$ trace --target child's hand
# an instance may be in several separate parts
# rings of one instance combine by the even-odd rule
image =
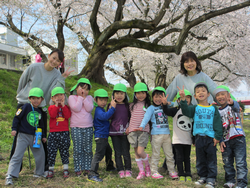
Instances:
[[[13,130],[11,133],[12,136],[16,136],[17,131]]]
[[[59,104],[57,100],[55,102],[55,106],[58,107],[58,103]]]
[[[218,142],[219,144],[219,140],[216,140],[215,138],[213,139],[214,145],[215,147]]]
[[[220,145],[220,151],[222,152],[226,151],[224,149],[226,146],[224,142],[221,142]]]
[[[44,143],[48,140],[46,138],[42,138],[42,142]]]
[[[136,131],[142,131],[143,129],[144,128],[140,127],[132,130],[135,132]]]
[[[228,104],[231,105],[235,104],[234,103],[233,99],[231,98],[228,99]]]
[[[184,85],[183,86],[181,90],[177,85],[178,90],[179,88],[179,93],[181,100],[185,101],[186,99],[185,98]]]
[[[65,105],[65,98],[63,98],[61,104],[63,108]]]
[[[116,103],[112,95],[112,99],[110,105],[115,108],[116,108]]]
[[[66,78],[71,74],[69,73],[74,72],[74,70],[69,71],[70,67],[61,75],[65,78]]]
[[[129,128],[127,128],[125,132],[127,136],[129,133]]]
[[[169,106],[169,102],[167,101],[168,95],[165,97],[163,93],[163,96],[160,95],[161,100],[164,105],[168,104]]]

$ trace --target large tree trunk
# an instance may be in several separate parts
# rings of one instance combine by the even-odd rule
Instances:
[[[164,88],[167,88],[166,81],[166,74],[165,74],[161,72],[157,74],[155,80],[155,87],[160,86]]]
[[[128,76],[127,79],[125,79],[129,84],[132,89],[135,85],[136,83],[136,78],[134,74],[132,74]]]

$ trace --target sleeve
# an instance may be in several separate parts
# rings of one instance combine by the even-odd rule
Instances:
[[[178,108],[177,107],[171,108],[168,107],[168,105],[162,105],[164,114],[166,114],[168,116],[174,117],[178,110]]]
[[[63,108],[62,106],[63,117],[64,115],[65,119],[69,119],[71,117],[71,113],[70,109],[66,104]]]
[[[97,114],[95,115],[97,115],[97,119],[102,120],[100,121],[104,121],[109,120],[109,119],[113,114],[115,112],[115,108],[113,107],[112,107],[106,112],[99,109],[98,110]]]
[[[153,112],[153,107],[150,106],[146,111],[145,115],[144,113],[144,118],[143,118],[140,126],[138,127],[142,127],[144,130],[147,124],[150,120],[152,116]]]
[[[232,101],[234,102],[232,106],[231,107],[234,112],[240,113],[240,106],[238,102],[236,101]]]
[[[71,110],[75,112],[80,112],[82,108],[83,104],[83,97],[79,96],[78,96],[75,98],[72,94],[70,97],[69,95],[68,103]]]
[[[45,133],[44,125],[44,121],[42,116],[41,119],[39,121],[39,126],[38,127],[42,129],[42,138],[46,138],[47,133]],[[42,115],[41,111],[40,114]]]
[[[187,105],[187,101],[186,100],[184,101],[181,100],[180,102],[180,106],[182,110],[183,115],[188,116],[186,117],[192,118],[194,117],[196,105],[190,106]]]
[[[209,90],[209,91],[212,96],[213,91],[216,89],[217,85],[209,76],[204,73],[206,76],[205,82],[207,83]],[[212,97],[215,98],[215,96]]]
[[[18,93],[25,87],[28,82],[30,78],[30,74],[32,70],[33,69],[29,66],[23,73],[20,78],[19,81],[17,92]]]
[[[175,76],[175,78],[172,82],[168,87],[166,90],[166,95],[168,95],[168,101],[171,101],[172,102],[174,98],[177,94],[177,80],[178,74],[176,78]]]
[[[48,109],[49,114],[51,118],[56,118],[57,114],[58,116],[59,107],[57,107],[54,105],[50,105]]]
[[[56,70],[58,73],[57,81],[54,87],[52,88],[59,87],[65,88],[65,81],[66,77],[65,79],[58,70]]]
[[[83,106],[88,113],[91,113],[94,107],[93,98],[91,96],[87,96],[83,101]]]
[[[221,120],[220,114],[216,106],[215,108],[214,106],[215,110],[213,122],[213,127],[215,134],[215,136],[214,136],[216,140],[221,140],[221,139],[223,135],[223,128]]]
[[[21,121],[21,120],[25,114],[25,111],[26,107],[25,109],[23,105],[22,107],[17,110],[15,116],[13,120],[12,127],[12,131],[18,131],[18,126]]]

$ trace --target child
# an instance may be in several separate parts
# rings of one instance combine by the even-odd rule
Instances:
[[[194,122],[193,131],[193,135],[197,137],[195,138],[196,154],[196,166],[198,174],[200,178],[195,184],[199,187],[207,182],[206,186],[211,188],[215,187],[215,182],[217,174],[217,166],[216,145],[222,137],[222,126],[221,122],[220,115],[217,108],[209,104],[207,100],[210,94],[207,86],[205,82],[198,82],[194,88],[194,98],[198,101],[198,105],[188,106],[185,98],[184,85],[182,90],[178,87],[181,99],[180,103],[183,115],[193,118]]]
[[[162,98],[163,107],[163,111],[166,115],[174,117],[173,118],[173,134],[172,141],[174,149],[176,153],[175,158],[177,166],[178,171],[179,179],[182,182],[186,182],[184,181],[191,182],[192,180],[191,175],[190,156],[192,141],[192,123],[190,119],[182,114],[182,109],[181,111],[180,107],[168,108],[167,101],[168,96]],[[187,90],[185,88],[184,92],[186,96],[185,97],[187,102],[187,106],[191,104],[192,97],[191,93]],[[178,91],[177,96],[177,102],[180,103],[180,96]],[[185,167],[185,171],[184,173],[183,161]]]
[[[136,159],[135,159],[139,168],[139,173],[137,177],[138,180],[144,178],[145,176],[150,177],[151,175],[150,167],[148,159],[149,155],[145,153],[144,149],[147,145],[149,137],[149,124],[146,125],[144,130],[142,131],[139,130],[139,127],[144,116],[147,107],[149,107],[151,103],[150,102],[150,97],[148,93],[148,89],[146,84],[142,83],[137,83],[134,87],[134,97],[133,102],[130,106],[131,117],[128,129],[127,128],[126,132],[128,135],[128,140],[132,147],[134,147]],[[145,173],[143,163],[145,164],[146,174]]]
[[[218,86],[213,93],[215,97],[217,102],[220,106],[219,111],[221,118],[223,126],[223,134],[222,141],[220,144],[220,149],[222,153],[223,163],[224,161],[225,177],[226,182],[223,186],[230,188],[234,187],[236,182],[234,177],[237,171],[237,188],[246,188],[248,183],[247,178],[247,174],[248,172],[246,158],[246,149],[245,132],[244,132],[240,117],[240,108],[238,103],[230,98],[230,94],[225,88],[225,86]],[[235,172],[234,165],[235,160],[237,170]]]
[[[169,172],[171,178],[174,179],[178,178],[177,172],[175,171],[174,166],[174,160],[171,141],[170,133],[167,116],[164,114],[161,104],[162,106],[162,97],[164,97],[166,93],[164,88],[160,87],[156,87],[153,91],[152,93],[153,105],[149,106],[147,109],[143,119],[139,128],[139,130],[143,130],[150,119],[152,123],[152,128],[151,132],[152,138],[151,144],[152,148],[152,152],[151,169],[152,178],[159,179],[164,177],[162,175],[158,173],[158,166],[157,168],[160,158],[160,153],[161,147],[162,147],[167,160],[167,164]]]
[[[92,150],[93,128],[93,119],[91,113],[93,109],[93,99],[91,95],[88,95],[91,88],[91,85],[89,80],[85,78],[80,78],[75,86],[70,90],[71,94],[69,97],[68,105],[69,104],[72,115],[70,121],[71,132],[71,136],[73,143],[73,150],[74,168],[75,174],[79,177],[83,172],[86,176],[89,171],[91,166],[92,154]]]
[[[110,106],[111,106],[107,112],[105,112],[104,108],[107,104],[108,98],[108,94],[106,90],[102,89],[99,89],[94,92],[94,99],[98,106],[96,108],[94,118],[94,127],[95,129],[94,134],[96,145],[96,152],[94,156],[91,164],[91,168],[90,172],[88,176],[88,180],[94,182],[100,182],[104,181],[100,178],[98,173],[99,163],[103,158],[105,154],[108,143],[109,129],[110,125],[108,119],[114,114],[116,106],[116,103],[113,98],[110,104]]]
[[[39,128],[43,129],[44,127],[41,110],[38,107],[43,100],[43,91],[39,88],[32,88],[29,92],[28,98],[30,102],[25,104],[17,110],[16,114],[13,120],[11,136],[16,136],[17,130],[19,131],[17,139],[17,146],[15,152],[10,161],[6,179],[5,185],[13,185],[12,177],[18,178],[24,152],[29,145],[32,151],[35,160],[36,166],[35,173],[34,177],[39,177],[44,175],[45,157],[43,146],[44,145],[40,144],[40,148],[34,148],[33,146],[35,131]],[[46,142],[46,136],[42,133],[42,142]]]
[[[61,87],[56,87],[52,90],[51,95],[52,105],[50,105],[48,109],[50,117],[49,125],[50,127],[50,132],[48,138],[48,148],[47,146],[48,154],[48,158],[49,170],[48,174],[45,178],[53,178],[54,174],[54,169],[55,161],[58,149],[59,149],[60,154],[63,165],[63,177],[68,179],[69,175],[68,167],[69,161],[69,149],[70,145],[69,126],[69,119],[71,115],[70,109],[69,108],[66,104],[66,97],[64,89]]]
[[[114,87],[112,96],[116,102],[116,109],[115,113],[110,117],[111,121],[109,134],[111,137],[113,145],[115,152],[115,159],[116,165],[120,178],[127,177],[131,177],[131,158],[129,150],[130,150],[130,145],[128,141],[126,133],[125,134],[127,127],[128,129],[130,115],[128,99],[127,92],[126,94],[127,89],[125,85],[120,83],[119,83],[114,86]],[[124,160],[125,166],[123,164],[122,157],[122,155]],[[108,109],[110,105],[109,103],[108,107]]]

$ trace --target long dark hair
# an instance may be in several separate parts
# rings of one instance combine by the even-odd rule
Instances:
[[[180,71],[179,71],[180,73],[186,75],[184,76],[188,76],[187,71],[184,67],[185,60],[186,62],[188,59],[192,59],[196,62],[196,66],[197,74],[201,72],[202,71],[202,67],[200,62],[197,57],[195,53],[191,51],[190,51],[183,53],[181,59]]]
[[[142,92],[146,92],[146,97],[144,101],[144,104],[146,108],[150,106],[151,104],[151,98],[148,92],[144,91]],[[137,102],[138,104],[138,100],[135,95],[136,95],[136,91],[134,94],[133,102],[131,106],[131,112],[132,112],[134,107]]]
[[[129,120],[131,116],[129,108],[129,102],[127,97],[127,93],[125,91],[124,94],[125,92],[125,97],[123,101],[122,102],[124,103],[127,110],[129,114]],[[122,91],[114,90],[112,95],[113,95],[114,98],[114,94],[117,92],[121,92]]]

